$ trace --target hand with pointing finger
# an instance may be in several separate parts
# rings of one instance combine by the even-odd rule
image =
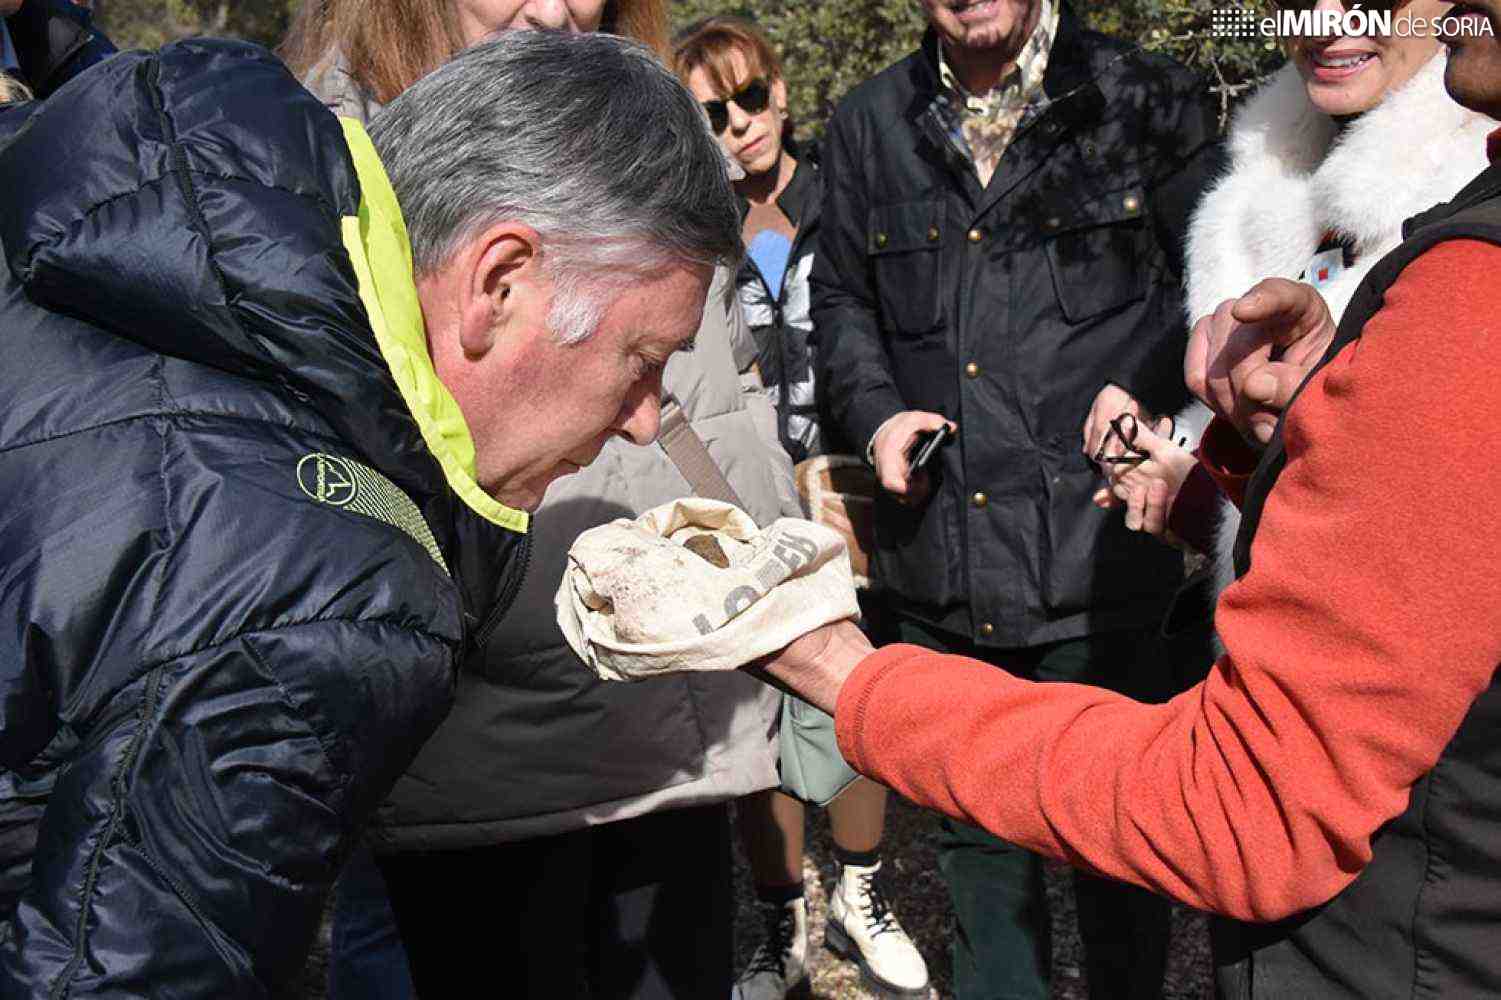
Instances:
[[[1185,358],[1185,378],[1189,389],[1218,415],[1230,421],[1246,438],[1263,445],[1269,441],[1284,408],[1333,340],[1336,325],[1325,301],[1310,284],[1272,277],[1259,283],[1240,298],[1223,301],[1213,314],[1201,318],[1192,330]]]

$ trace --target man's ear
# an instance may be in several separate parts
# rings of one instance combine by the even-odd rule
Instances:
[[[787,113],[788,101],[786,82],[780,76],[772,81],[771,89],[774,104],[779,113],[779,117],[785,117]]]
[[[489,227],[473,240],[463,256],[465,271],[461,276],[460,343],[466,357],[477,358],[487,354],[507,331],[522,328],[534,321],[539,306],[547,301],[545,282],[541,269],[540,239],[536,231],[520,223],[500,222]]]

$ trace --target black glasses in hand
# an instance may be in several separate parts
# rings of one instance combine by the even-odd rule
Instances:
[[[770,96],[770,88],[765,80],[755,78],[738,91],[723,99],[703,102],[703,106],[708,115],[711,127],[715,134],[721,134],[728,128],[729,122],[728,104],[732,102],[748,115],[754,115],[765,111],[769,104]]]
[[[1136,448],[1135,443],[1138,431],[1138,426],[1135,416],[1129,412],[1123,412],[1109,422],[1110,429],[1093,458],[1096,463],[1108,465],[1123,464],[1139,464],[1149,457],[1147,453]],[[1107,454],[1113,439],[1120,440],[1123,453],[1117,454]]]

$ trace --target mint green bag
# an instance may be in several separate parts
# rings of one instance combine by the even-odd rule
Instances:
[[[858,776],[841,755],[837,745],[834,719],[822,710],[784,692],[779,737],[779,770],[784,792],[802,801],[824,807],[849,786]]]

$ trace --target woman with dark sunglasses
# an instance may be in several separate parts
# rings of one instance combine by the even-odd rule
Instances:
[[[778,403],[780,437],[795,463],[821,451],[806,336],[810,330],[807,277],[813,258],[820,194],[816,163],[793,146],[787,110],[787,90],[776,54],[755,26],[739,18],[713,17],[691,26],[677,37],[673,59],[679,76],[703,104],[711,126],[729,156],[746,175],[734,183],[741,205],[748,256],[738,280],[742,304],[757,338],[761,376]]]
[[[1337,321],[1370,267],[1402,240],[1402,221],[1450,198],[1485,165],[1485,138],[1495,122],[1454,102],[1443,88],[1446,61],[1435,28],[1452,6],[1439,0],[1386,1],[1361,7],[1392,11],[1392,35],[1323,35],[1283,39],[1289,61],[1236,114],[1229,135],[1231,170],[1200,202],[1189,234],[1186,307],[1191,324],[1268,275],[1300,279],[1318,287]],[[1216,593],[1230,580],[1230,550],[1240,519],[1191,452],[1158,434],[1156,420],[1140,422],[1135,448],[1145,460],[1109,464],[1110,485],[1095,497],[1100,506],[1125,506],[1127,527],[1179,539],[1216,557]],[[1099,394],[1085,427],[1085,451],[1093,457],[1104,446],[1110,420],[1121,412],[1141,413],[1136,401],[1112,385]],[[1354,7],[1335,0],[1281,0],[1278,8],[1342,14]],[[1178,424],[1201,428],[1208,413],[1199,407]]]
[[[746,175],[734,183],[741,201],[747,257],[738,277],[740,302],[756,340],[760,373],[776,405],[780,441],[799,468],[799,482],[831,447],[816,410],[808,277],[813,263],[822,188],[814,158],[793,145],[787,110],[787,90],[776,53],[758,27],[740,18],[719,16],[690,25],[674,44],[674,69],[701,103],[726,152]],[[878,878],[887,789],[859,777],[828,805],[841,877],[831,890],[826,939],[839,954],[852,959],[890,996],[928,996],[927,966],[889,908]],[[735,988],[733,1000],[781,1000],[806,977],[808,925],[803,889],[804,804],[778,789],[746,797],[736,811],[768,933]]]

